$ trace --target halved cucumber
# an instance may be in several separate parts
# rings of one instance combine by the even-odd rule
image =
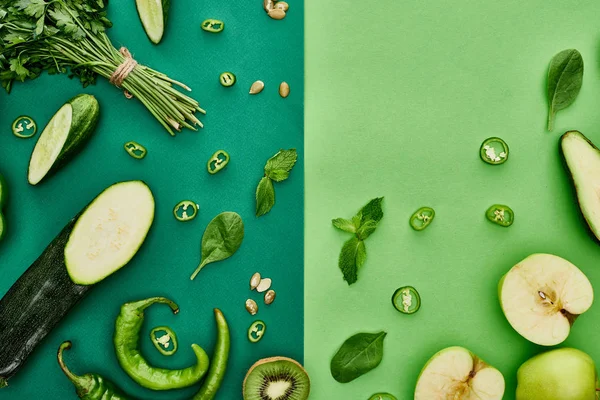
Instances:
[[[102,280],[127,264],[136,253],[143,242],[154,218],[154,199],[149,188],[142,181],[130,181],[111,186],[101,194],[91,203],[75,225],[65,248],[65,262],[68,273],[73,282],[82,285],[90,285]]]
[[[152,43],[157,44],[160,42],[163,36],[168,14],[168,10],[170,5],[170,0],[136,0],[136,5],[139,16],[145,31]]]
[[[99,105],[95,97],[87,94],[81,94],[71,99],[57,111],[41,134],[31,156],[28,173],[28,182],[34,186],[44,179],[50,173],[55,171],[70,160],[83,146],[90,137],[97,123],[99,112]]]

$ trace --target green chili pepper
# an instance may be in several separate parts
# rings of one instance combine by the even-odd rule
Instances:
[[[490,137],[483,142],[480,149],[480,156],[483,161],[489,164],[496,165],[502,164],[507,161],[509,153],[509,148],[505,141],[497,137]]]
[[[114,344],[118,361],[125,372],[135,381],[143,387],[155,390],[164,390],[184,388],[195,384],[206,374],[209,364],[209,359],[205,351],[195,343],[191,345],[197,359],[197,364],[180,370],[172,370],[153,367],[145,360],[138,348],[139,334],[144,318],[144,310],[151,305],[157,303],[167,304],[172,310],[175,315],[180,310],[173,301],[163,297],[155,297],[124,304],[115,324]]]
[[[192,220],[197,216],[198,208],[197,204],[189,200],[183,200],[176,205],[173,210],[173,214],[178,221],[185,222]]]
[[[215,174],[223,169],[228,164],[230,160],[230,156],[225,150],[219,150],[213,154],[207,163],[207,169],[210,174]]]
[[[57,357],[60,367],[69,380],[72,382],[76,389],[77,396],[83,400],[134,400],[134,398],[128,396],[119,388],[115,384],[99,375],[95,374],[86,374],[82,376],[78,376],[72,373],[65,364],[63,358],[63,351],[69,349],[73,346],[70,341],[65,341],[60,346],[58,350]]]
[[[0,240],[2,240],[6,233],[6,220],[4,216],[2,211],[7,202],[8,196],[8,187],[4,178],[0,173]]]
[[[412,215],[409,221],[411,227],[415,230],[419,231],[423,230],[429,226],[433,220],[435,216],[435,212],[432,208],[428,207],[421,207],[416,211]]]
[[[162,354],[166,356],[171,356],[176,352],[178,348],[178,344],[176,335],[174,331],[170,328],[166,326],[160,326],[152,329],[150,333],[150,337],[156,349]],[[165,332],[159,336],[158,333]]]
[[[369,398],[369,400],[397,400],[396,397],[388,393],[376,393]]]
[[[236,75],[230,72],[225,72],[221,74],[219,78],[221,85],[225,87],[229,87],[233,86],[236,82]]]
[[[140,144],[134,141],[130,141],[126,143],[125,142],[124,148],[128,154],[132,157],[136,159],[142,159],[146,156],[147,152],[146,148]]]
[[[36,134],[37,130],[37,125],[34,120],[30,117],[26,116],[20,116],[16,119],[15,119],[12,125],[12,131],[14,135],[20,138],[31,138]]]
[[[405,314],[412,314],[418,311],[420,307],[421,303],[420,295],[414,287],[410,286],[406,286],[400,288],[395,291],[392,297],[392,303],[395,308],[399,311]]]
[[[223,313],[218,309],[214,309],[215,318],[217,326],[217,340],[210,368],[207,376],[198,393],[191,400],[213,400],[224,378],[227,366],[230,348],[230,337],[229,328]]]
[[[490,221],[494,223],[503,227],[508,227],[512,225],[514,221],[514,212],[509,206],[497,204],[495,204],[486,210],[486,218]]]
[[[255,343],[261,340],[264,335],[266,331],[266,325],[263,321],[259,320],[258,320],[254,322],[253,322],[249,328],[248,331],[248,338],[250,342]]]
[[[201,27],[204,31],[205,31],[213,33],[218,33],[224,30],[224,22],[214,19],[207,19],[202,22]]]

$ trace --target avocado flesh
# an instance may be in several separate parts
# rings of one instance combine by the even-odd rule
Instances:
[[[581,212],[589,227],[592,234],[600,241],[600,150],[588,139],[581,132],[575,131],[569,131],[562,136],[560,144],[563,157],[569,170],[576,193]]]

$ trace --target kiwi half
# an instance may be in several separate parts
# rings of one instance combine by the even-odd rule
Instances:
[[[284,357],[274,357],[262,359],[256,362],[249,370],[243,382],[243,400],[307,400],[310,392],[310,380],[308,375],[302,365],[292,359]]]

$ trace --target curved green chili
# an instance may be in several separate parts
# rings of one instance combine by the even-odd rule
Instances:
[[[154,390],[165,390],[182,388],[190,386],[198,382],[207,372],[209,365],[209,359],[205,351],[195,343],[191,345],[197,359],[197,363],[192,366],[178,370],[172,370],[154,367],[145,360],[138,347],[139,335],[144,319],[144,310],[151,305],[157,303],[167,304],[175,315],[179,310],[178,306],[172,301],[163,297],[155,297],[124,304],[115,324],[114,344],[118,361],[124,371],[135,381],[142,386]]]
[[[156,349],[162,354],[166,356],[170,356],[174,354],[178,349],[178,344],[176,335],[174,331],[170,328],[166,326],[160,326],[152,329],[150,333],[150,337]],[[156,334],[161,331],[165,332],[163,335],[159,336]]]
[[[230,72],[224,72],[219,76],[219,80],[222,86],[226,87],[230,87],[234,85],[236,82],[236,75]]]
[[[186,222],[192,220],[197,216],[198,208],[197,204],[189,200],[183,200],[176,205],[173,210],[174,217],[179,221]],[[180,210],[183,212],[179,215]],[[187,212],[190,211],[190,213]]]
[[[249,328],[248,331],[248,338],[250,342],[255,343],[260,341],[264,335],[266,331],[267,326],[266,325],[263,321],[259,320],[253,322]]]
[[[495,204],[486,210],[486,217],[490,222],[494,223],[503,227],[508,227],[512,225],[514,221],[514,212],[509,206],[497,204]]]
[[[207,163],[207,169],[210,174],[215,174],[223,169],[228,164],[230,160],[230,156],[226,151],[222,150],[218,150],[210,158]]]
[[[214,33],[218,33],[224,30],[224,22],[219,20],[213,19],[207,19],[202,22],[201,27],[203,30],[209,32]]]
[[[227,366],[230,348],[230,337],[229,328],[223,313],[218,309],[214,309],[215,318],[217,326],[217,341],[215,347],[209,372],[199,391],[191,400],[213,400],[224,378]]]
[[[73,346],[70,341],[65,341],[60,346],[57,353],[57,357],[60,367],[69,380],[74,384],[78,398],[85,400],[136,400],[126,395],[123,391],[110,381],[97,374],[87,374],[80,376],[73,374],[65,364],[63,358],[63,351],[69,349]]]
[[[483,161],[489,164],[493,165],[497,165],[502,164],[507,161],[509,153],[509,148],[505,141],[500,138],[496,137],[490,137],[483,142],[480,148],[480,156]]]
[[[126,143],[125,142],[124,148],[128,154],[132,157],[136,159],[142,159],[146,156],[147,152],[147,149],[142,145],[134,141],[130,141]]]
[[[31,117],[27,116],[18,116],[12,124],[12,131],[15,136],[21,138],[31,138],[36,134],[37,130],[37,125]]]
[[[420,231],[426,228],[430,225],[433,220],[435,216],[435,212],[432,208],[428,207],[421,207],[416,211],[412,215],[409,221],[411,227],[415,230]]]

